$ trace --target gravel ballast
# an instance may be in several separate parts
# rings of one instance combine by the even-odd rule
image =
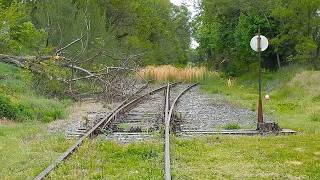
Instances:
[[[219,129],[228,129],[228,126],[233,125],[237,125],[241,128],[256,128],[256,112],[251,111],[251,110],[236,106],[232,104],[227,102],[223,96],[219,94],[208,95],[201,92],[198,86],[193,88],[184,95],[182,96],[177,105],[176,110],[177,117],[180,119],[180,131],[215,131]]]

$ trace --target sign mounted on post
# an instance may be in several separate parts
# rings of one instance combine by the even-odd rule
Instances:
[[[259,51],[258,48],[259,35],[257,35],[253,37],[250,42],[250,45],[253,50],[257,52]],[[268,40],[265,36],[261,35],[260,36],[260,43],[261,51],[265,51],[268,47],[269,43],[268,44]]]
[[[251,39],[250,44],[251,48],[255,51],[258,52],[259,72],[258,80],[259,90],[258,110],[258,117],[257,130],[262,130],[264,126],[265,123],[263,121],[263,116],[262,97],[262,92],[261,73],[261,52],[265,51],[268,47],[268,39],[264,36],[260,34],[260,27],[259,30],[258,35],[255,36]]]

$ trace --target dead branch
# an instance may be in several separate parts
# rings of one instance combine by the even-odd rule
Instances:
[[[71,42],[65,46],[61,48],[56,51],[56,53],[58,56],[60,52],[64,50],[73,45],[82,40],[85,35],[83,35],[79,38],[78,38],[75,40]]]

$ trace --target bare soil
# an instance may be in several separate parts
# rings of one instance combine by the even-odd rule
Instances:
[[[112,109],[112,105],[108,104],[109,105],[104,105],[103,103],[94,101],[86,101],[82,102],[78,102],[72,105],[68,110],[68,117],[64,119],[60,119],[52,122],[48,124],[48,130],[50,133],[54,133],[61,132],[65,133],[68,129],[73,128],[73,126],[77,126],[79,123],[83,123],[86,119],[89,113],[93,113],[97,112],[106,111]]]

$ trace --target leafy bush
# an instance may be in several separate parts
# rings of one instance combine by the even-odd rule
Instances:
[[[3,118],[16,119],[17,115],[17,109],[13,103],[11,102],[9,98],[1,94],[0,95],[0,118]]]

